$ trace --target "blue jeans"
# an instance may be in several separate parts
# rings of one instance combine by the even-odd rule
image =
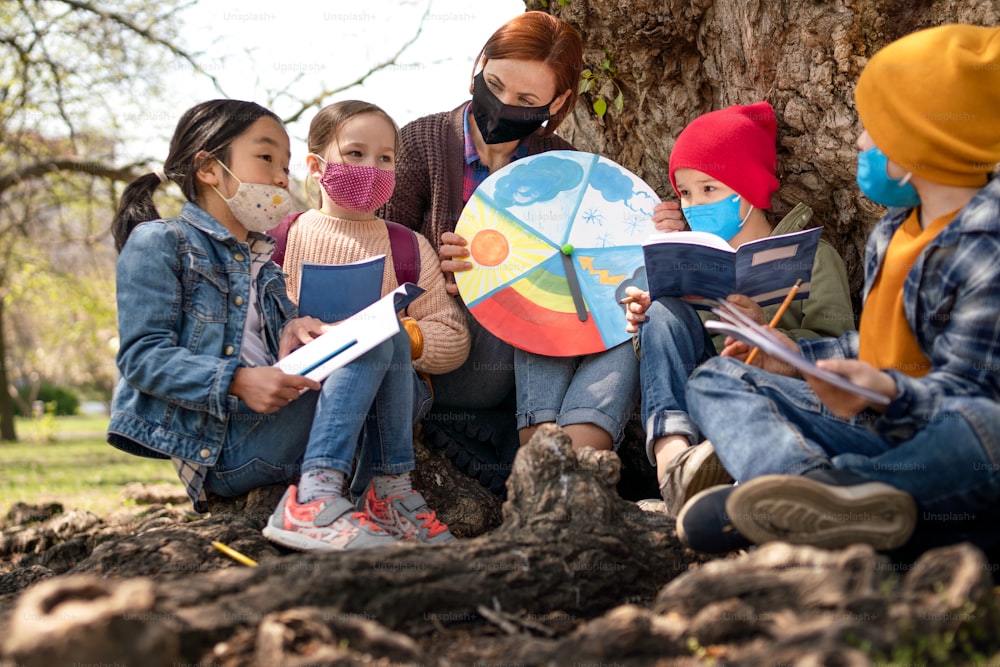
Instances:
[[[873,427],[878,415],[868,410],[847,421],[831,414],[804,381],[772,374],[730,358],[717,357],[703,364],[689,380],[687,400],[691,414],[712,443],[725,468],[740,482],[765,474],[800,474],[816,467],[829,466],[850,471],[867,478],[887,483],[912,495],[927,522],[988,518],[983,513],[1000,502],[1000,404],[985,398],[945,397],[931,423],[908,440],[894,441],[878,434]]]
[[[692,445],[701,440],[697,425],[688,414],[686,396],[688,378],[697,366],[716,354],[712,341],[695,308],[680,299],[664,297],[653,302],[646,312],[647,319],[639,327],[638,334],[641,354],[640,373],[642,398],[641,413],[646,435],[646,453],[651,464],[656,464],[652,449],[653,444],[657,438],[672,435],[685,436]]]
[[[414,419],[429,408],[429,389],[412,368],[409,338],[403,331],[329,376],[319,392],[308,392],[276,413],[265,415],[254,412],[241,403],[239,412],[231,416],[224,450],[206,480],[206,491],[225,496],[239,495],[262,485],[289,482],[301,471],[325,466],[351,474],[360,443],[359,474],[363,466],[368,474],[395,474],[413,469],[412,427]]]
[[[517,400],[517,428],[521,429],[542,423],[552,422],[561,426],[590,423],[607,431],[616,446],[622,441],[626,424],[638,399],[639,383],[638,363],[631,342],[626,342],[605,351],[581,357],[552,357],[534,354],[518,349],[514,353]]]

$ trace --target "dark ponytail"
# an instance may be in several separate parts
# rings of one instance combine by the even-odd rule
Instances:
[[[201,103],[185,112],[179,121],[172,138],[168,156],[163,165],[163,173],[167,181],[177,183],[188,201],[196,200],[195,173],[201,165],[195,163],[195,156],[203,150],[224,162],[228,162],[229,144],[261,117],[270,117],[280,123],[280,119],[271,111],[253,102],[221,99]],[[149,173],[134,180],[124,190],[111,228],[117,251],[121,251],[133,229],[140,223],[160,218],[153,201],[153,194],[162,181],[158,173]]]

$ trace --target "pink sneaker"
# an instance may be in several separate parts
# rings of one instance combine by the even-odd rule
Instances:
[[[415,540],[428,543],[439,543],[451,541],[456,539],[445,524],[438,520],[434,511],[429,509],[424,498],[419,492],[413,491],[404,495],[394,495],[380,500],[375,493],[374,484],[370,484],[363,500],[364,510],[374,523],[388,533],[401,540]]]
[[[297,503],[297,486],[290,485],[276,509],[272,514],[262,532],[267,539],[292,549],[301,550],[323,550],[334,551],[373,548],[394,543],[397,539],[374,523],[366,512],[359,512],[347,498],[326,498],[303,504]]]

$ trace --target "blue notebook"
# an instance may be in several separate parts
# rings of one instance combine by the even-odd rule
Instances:
[[[327,323],[341,322],[379,300],[382,286],[385,260],[386,256],[382,254],[358,262],[347,264],[332,264],[302,263],[299,284],[299,315],[315,317]]]
[[[812,268],[822,229],[814,228],[783,235],[767,237],[746,243],[735,250],[719,237],[705,232],[683,231],[653,234],[642,244],[650,294],[653,300],[663,296],[690,298],[696,307],[711,307],[713,300],[723,300],[731,294],[744,294],[763,306],[780,303],[799,279],[804,280],[795,298],[799,299],[808,297]]]

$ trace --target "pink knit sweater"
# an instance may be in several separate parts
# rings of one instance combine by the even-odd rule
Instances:
[[[382,220],[354,221],[328,216],[314,209],[302,214],[289,230],[283,268],[288,275],[287,290],[289,297],[297,303],[302,262],[337,264],[356,262],[380,254],[386,255],[381,294],[385,295],[398,286],[393,266],[391,248],[387,228]],[[447,294],[438,256],[426,238],[417,233],[421,262],[419,285],[426,291],[408,307],[407,314],[418,322],[423,338],[423,353],[413,364],[418,371],[434,374],[446,373],[459,367],[465,360],[469,352],[470,338],[462,311],[455,299]]]

